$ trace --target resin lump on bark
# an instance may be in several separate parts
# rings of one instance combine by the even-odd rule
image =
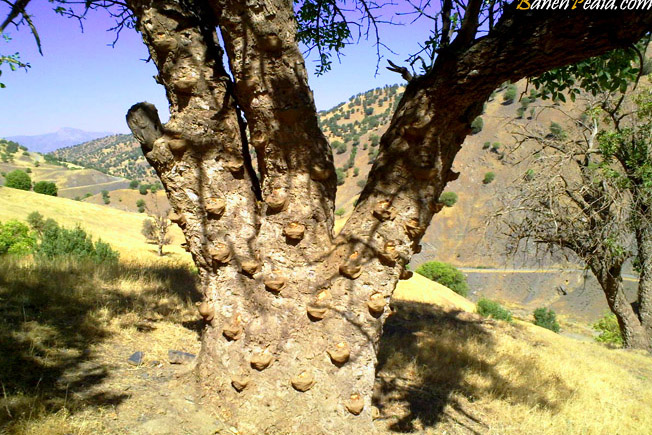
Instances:
[[[361,257],[360,252],[355,252],[350,255],[346,262],[340,265],[339,270],[342,275],[350,279],[355,279],[359,277],[361,273],[362,268],[360,263]]]
[[[241,268],[243,273],[247,275],[252,276],[254,275],[260,270],[261,266],[260,262],[256,260],[246,260],[241,263]]]
[[[341,365],[345,363],[349,360],[350,354],[350,349],[348,343],[343,341],[339,343],[332,348],[327,351],[327,352],[331,359],[333,363],[337,365]]]
[[[271,364],[273,360],[273,356],[269,350],[265,349],[264,351],[257,353],[253,355],[250,361],[251,366],[256,370],[261,371],[267,368]]]
[[[212,198],[207,201],[206,210],[209,215],[216,216],[221,216],[224,212],[226,207],[226,203],[224,199],[218,198]]]
[[[215,312],[214,309],[208,302],[205,301],[198,304],[198,311],[204,320],[208,322],[212,320],[214,317]]]
[[[322,320],[328,312],[331,300],[331,293],[327,290],[322,290],[317,296],[314,302],[307,306],[307,312],[311,320]]]
[[[375,293],[370,296],[367,305],[371,315],[375,317],[378,317],[383,314],[386,305],[386,301],[384,296],[380,293]]]
[[[307,391],[314,386],[315,380],[313,374],[309,371],[304,371],[291,379],[291,386],[298,391],[303,392]]]
[[[249,377],[244,375],[239,375],[232,377],[231,384],[235,390],[239,392],[245,389],[248,385],[250,381]]]
[[[235,315],[228,324],[223,327],[223,334],[227,339],[232,340],[237,340],[241,337],[243,332],[242,321],[242,317],[239,315]]]
[[[286,278],[282,275],[280,271],[275,270],[271,273],[265,278],[264,282],[266,289],[274,293],[279,293],[286,284]]]
[[[359,415],[364,408],[364,399],[359,393],[353,393],[350,397],[345,406],[349,412],[355,415]]]
[[[217,263],[221,264],[225,264],[229,262],[232,256],[231,251],[227,244],[219,242],[214,244],[210,251],[211,258]]]
[[[283,233],[289,240],[294,241],[298,241],[302,239],[304,235],[305,231],[305,227],[303,224],[296,222],[290,222],[284,229]]]

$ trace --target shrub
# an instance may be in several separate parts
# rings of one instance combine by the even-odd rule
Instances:
[[[356,183],[359,188],[364,188],[367,182],[366,178],[365,180],[361,179],[362,180],[358,180],[357,183]]]
[[[148,186],[144,184],[141,184],[139,187],[139,193],[142,195],[146,195],[148,192]]]
[[[345,181],[346,174],[345,173],[342,169],[338,168],[336,170],[337,181],[337,185],[343,185]]]
[[[444,204],[447,207],[451,207],[456,203],[458,199],[458,195],[454,192],[443,192],[439,199],[439,202]]]
[[[534,310],[533,317],[534,315],[534,324],[541,327],[548,329],[556,333],[560,332],[560,327],[556,319],[556,313],[552,310],[541,307]]]
[[[483,120],[481,117],[476,117],[471,124],[471,134],[476,134],[482,131],[484,125]]]
[[[564,140],[567,136],[561,125],[555,122],[551,122],[550,127],[550,136],[555,139],[560,140]]]
[[[339,216],[340,217],[344,215],[346,211],[345,210],[344,208],[339,208],[335,211],[335,215]]]
[[[503,320],[510,322],[512,321],[512,315],[510,311],[501,306],[498,302],[483,298],[481,298],[476,304],[478,313],[485,317],[490,317],[494,319]]]
[[[25,171],[27,174],[33,173],[32,172],[31,168],[26,168]]]
[[[494,142],[491,146],[491,151],[497,153],[501,146],[502,145],[498,142]]]
[[[449,288],[459,295],[466,297],[469,289],[464,275],[456,268],[449,264],[435,261],[431,261],[423,264],[417,268],[416,272],[425,277],[431,280],[439,283]]]
[[[358,167],[354,167],[353,176],[356,177],[359,175],[359,169]]]
[[[486,184],[490,184],[495,178],[495,173],[490,171],[486,173],[482,182],[486,185]]]
[[[534,179],[535,174],[533,169],[529,169],[525,172],[524,177],[524,178],[526,181],[530,181]]]
[[[137,199],[136,205],[138,209],[139,212],[142,213],[145,211],[145,202],[143,199],[139,199],[138,201]]]
[[[136,180],[132,180],[129,185],[129,186],[131,189],[135,189],[139,187],[140,182]]]
[[[518,119],[522,119],[526,110],[526,107],[522,107],[524,106],[520,107],[519,107],[516,112],[517,116]]]
[[[5,186],[17,189],[29,191],[31,189],[32,183],[30,176],[26,172],[17,169],[8,173],[5,178]]]
[[[27,222],[32,230],[41,235],[45,227],[45,221],[43,215],[36,211],[32,211],[27,217]]]
[[[39,161],[35,161],[34,164],[35,167],[39,167],[40,166],[40,162]]]
[[[30,253],[34,248],[36,241],[28,226],[23,223],[16,220],[10,220],[4,224],[0,223],[0,254],[25,255]]]
[[[114,262],[118,260],[119,254],[110,247],[110,245],[100,240],[94,243],[89,235],[80,227],[69,229],[61,227],[53,221],[48,224],[46,220],[45,229],[42,234],[41,241],[37,249],[37,254],[51,259],[60,256],[69,256],[79,260],[88,259],[92,260],[98,263],[105,262]]]
[[[503,104],[507,105],[512,104],[515,98],[516,98],[517,90],[516,86],[514,84],[510,84],[503,95]]]
[[[600,334],[594,339],[599,342],[620,346],[624,345],[621,331],[615,314],[608,312],[591,327]]]
[[[491,142],[487,141],[488,142],[484,142],[482,149],[485,150],[490,148],[491,146]]]
[[[110,205],[110,199],[109,192],[106,190],[102,190],[102,192],[101,192],[104,203],[108,205],[109,203]]]
[[[53,196],[57,196],[58,192],[58,188],[54,182],[46,181],[38,181],[34,186],[34,192],[47,195]]]

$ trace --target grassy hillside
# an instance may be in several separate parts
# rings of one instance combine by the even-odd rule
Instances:
[[[22,148],[14,151],[9,142],[0,139],[0,184],[4,184],[4,175],[16,169],[28,172],[33,182],[44,181],[54,182],[58,188],[58,195],[62,197],[71,198],[77,197],[82,198],[87,195],[93,195],[105,190],[121,189],[129,186],[129,182],[123,178],[108,175],[93,169],[88,169],[72,163],[60,162],[51,156],[29,151]]]
[[[94,238],[102,238],[120,251],[122,255],[131,258],[156,258],[156,246],[147,243],[140,233],[142,221],[147,217],[143,214],[126,212],[99,205],[50,196],[19,190],[4,187],[0,187],[0,221],[15,219],[24,221],[30,212],[37,211],[47,218],[51,218],[65,226],[73,227],[79,225],[90,233]],[[180,246],[183,241],[183,236],[180,229],[174,224],[171,232],[173,244],[164,249],[170,253],[170,257],[182,259],[189,263],[191,258]]]

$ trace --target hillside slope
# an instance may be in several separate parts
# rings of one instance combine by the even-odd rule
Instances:
[[[0,221],[15,219],[24,221],[29,213],[37,211],[47,218],[51,218],[65,226],[72,227],[79,225],[86,230],[95,238],[100,238],[108,242],[128,258],[156,258],[156,246],[146,243],[145,239],[140,233],[142,223],[146,216],[142,214],[122,211],[99,205],[50,196],[0,186]],[[182,258],[190,262],[190,256],[180,247],[184,240],[181,230],[174,224],[171,230],[173,244],[163,249],[171,254],[169,256]]]

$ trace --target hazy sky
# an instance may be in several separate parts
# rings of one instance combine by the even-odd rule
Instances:
[[[42,0],[32,0],[30,10],[42,40],[43,56],[38,54],[34,40],[25,26],[18,31],[10,27],[7,32],[12,40],[6,43],[0,39],[0,53],[6,54],[20,52],[21,60],[32,65],[28,72],[22,70],[11,72],[5,65],[0,79],[7,87],[0,90],[0,137],[49,133],[63,127],[73,127],[89,131],[128,132],[124,117],[129,107],[140,100],[154,103],[163,117],[167,117],[167,104],[163,87],[155,83],[152,77],[156,74],[155,65],[142,61],[148,56],[139,34],[132,30],[123,31],[114,49],[110,45],[114,39],[114,33],[105,31],[114,23],[104,11],[91,12],[85,21],[83,34],[77,21],[56,15],[52,10],[52,4]],[[327,109],[347,99],[352,95],[378,86],[402,82],[400,75],[385,70],[386,60],[382,61],[378,76],[374,76],[376,68],[376,51],[372,41],[364,41],[348,47],[340,64],[335,59],[332,71],[321,77],[313,76],[315,55],[307,57],[307,66],[311,74],[310,80],[318,110]],[[417,43],[426,39],[427,22],[410,25],[381,27],[381,38],[396,54],[383,50],[382,55],[400,64],[408,53],[417,50]],[[0,17],[6,17],[6,7],[0,7]]]

